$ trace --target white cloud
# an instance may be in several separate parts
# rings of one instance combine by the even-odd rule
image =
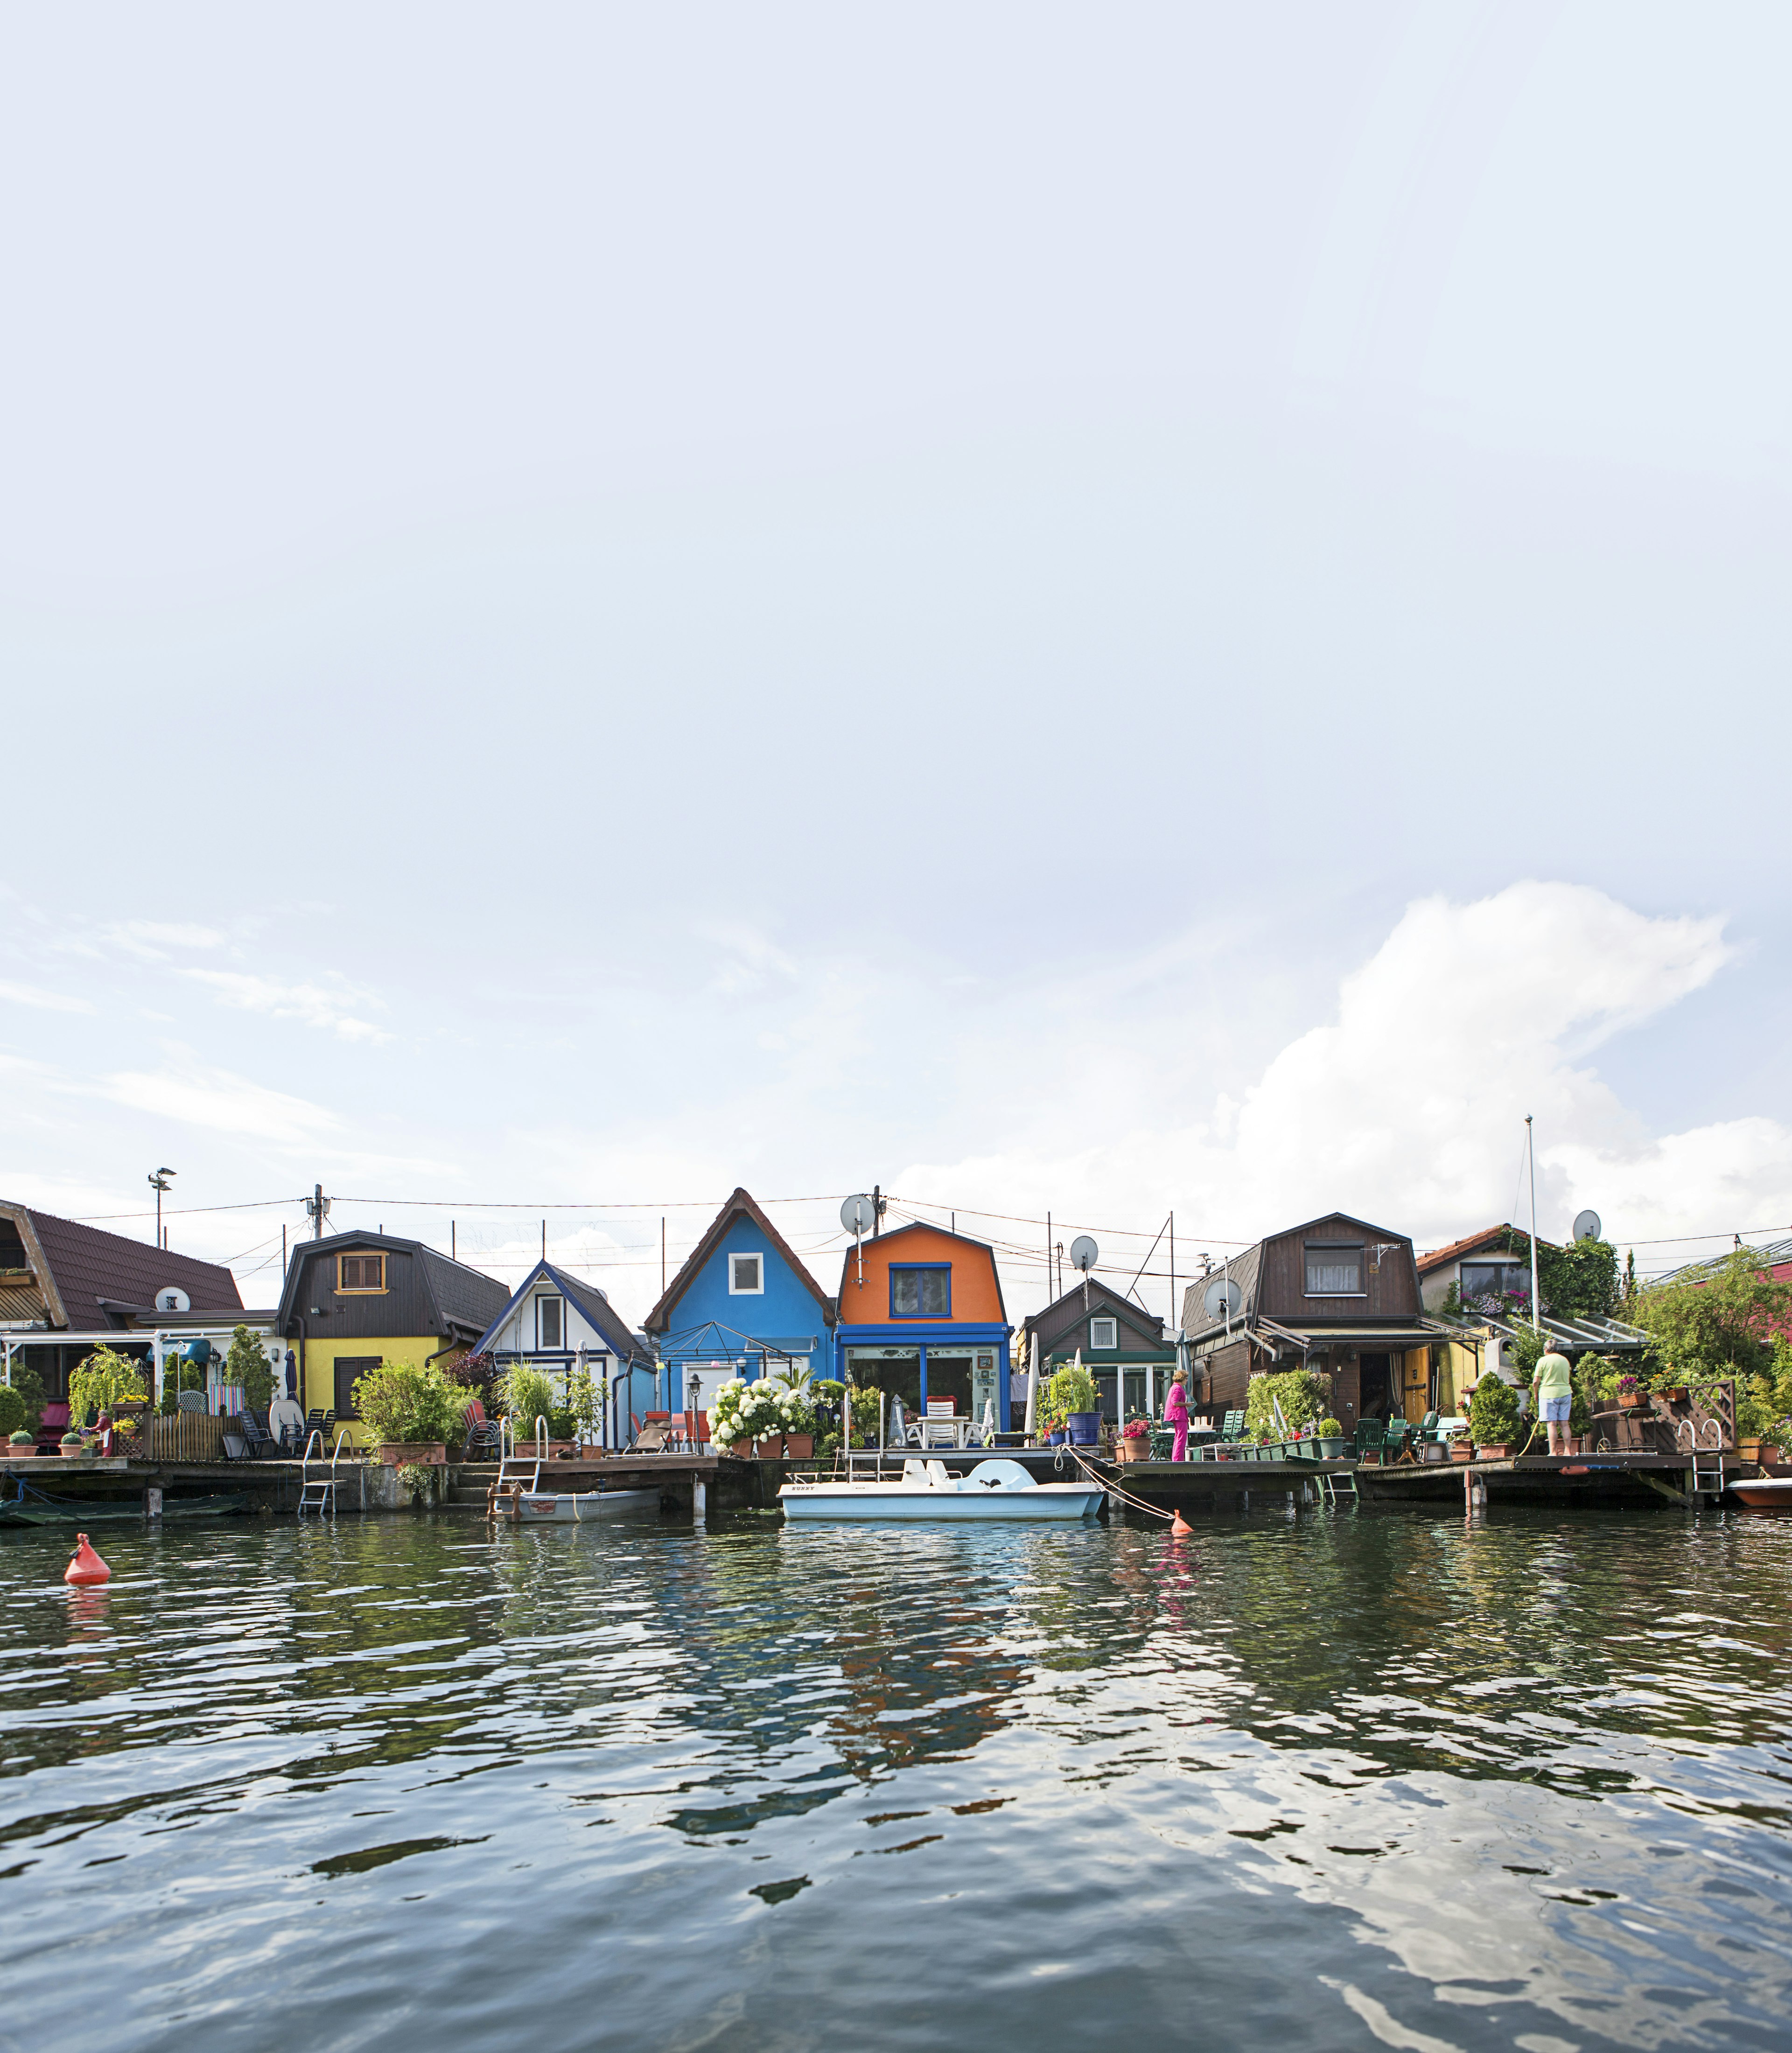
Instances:
[[[225,936],[217,930],[195,924],[133,921],[108,927],[105,936],[117,945],[146,960],[163,960],[170,949],[212,949],[223,945]]]
[[[1436,897],[1413,902],[1369,961],[1341,980],[1335,1018],[1289,1042],[1244,1089],[1142,1119],[1126,1048],[1095,1057],[1055,1037],[1022,1053],[1012,1043],[982,1052],[981,1064],[1007,1087],[1020,1059],[1031,1077],[1077,1069],[1077,1130],[1093,1137],[1074,1152],[1054,1143],[1065,1127],[1049,1115],[1001,1150],[903,1169],[890,1187],[910,1195],[1021,1213],[1142,1223],[1175,1205],[1183,1246],[1212,1237],[1241,1240],[1338,1207],[1434,1243],[1513,1215],[1527,1113],[1537,1120],[1540,1231],[1563,1235],[1576,1210],[1592,1205],[1618,1242],[1792,1220],[1792,1133],[1770,1118],[1743,1118],[1666,1135],[1652,1134],[1600,1078],[1590,1058],[1613,1034],[1634,1028],[1709,982],[1733,956],[1717,919],[1648,917],[1586,887],[1527,881],[1466,905]],[[1113,1116],[1098,1117],[1104,1089]]]
[[[291,1018],[333,1031],[340,1039],[377,1043],[391,1039],[394,1036],[370,1023],[351,1008],[371,1009],[382,1003],[371,993],[354,989],[344,979],[332,978],[328,984],[285,983],[277,979],[250,973],[187,968],[181,974],[209,987],[226,1006],[277,1018]]]
[[[223,1069],[203,1067],[178,1053],[171,1066],[159,1072],[126,1071],[108,1076],[98,1086],[102,1095],[134,1109],[248,1139],[296,1146],[314,1145],[320,1136],[339,1129],[341,1123],[333,1114],[301,1098],[265,1088]]]
[[[75,995],[46,990],[39,987],[8,981],[0,981],[0,999],[31,1009],[92,1015],[96,1009],[89,1000]]]

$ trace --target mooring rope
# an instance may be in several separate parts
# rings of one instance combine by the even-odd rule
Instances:
[[[1168,1511],[1134,1497],[1113,1482],[1096,1474],[1080,1451],[1067,1445],[1059,1450],[1060,1458],[1065,1452],[1083,1470],[1089,1480],[1099,1485],[1108,1493],[1133,1508],[1171,1522],[1180,1517],[1180,1513],[1173,1509]]]

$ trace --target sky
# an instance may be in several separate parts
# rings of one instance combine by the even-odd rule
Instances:
[[[1539,1230],[1559,1238],[1585,1207],[1649,1274],[1747,1236],[1792,1235],[1792,952],[1784,833],[1792,513],[1792,274],[1782,261],[1792,17],[1773,5],[1432,4],[469,8],[12,10],[0,31],[0,182],[9,196],[1,471],[0,1195],[149,1237],[147,1172],[171,1165],[171,1244],[234,1264],[247,1303],[267,1304],[317,1184],[333,1227],[411,1231],[515,1282],[543,1245],[639,1317],[724,1199],[745,1184],[834,1288],[841,1198],[866,1188],[996,1243],[1012,1318],[1045,1300],[1047,1240],[1092,1231],[1102,1270],[1160,1312],[1199,1259],[1337,1207],[1432,1244],[1527,1212],[1523,1120],[1535,1117]]]

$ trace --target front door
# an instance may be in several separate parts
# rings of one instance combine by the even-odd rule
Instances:
[[[1384,1353],[1365,1353],[1359,1357],[1361,1388],[1359,1415],[1362,1418],[1388,1421],[1398,1410],[1391,1375],[1389,1355]]]

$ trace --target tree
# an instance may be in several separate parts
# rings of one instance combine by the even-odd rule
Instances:
[[[147,1395],[144,1364],[101,1344],[73,1370],[69,1380],[69,1409],[72,1424],[83,1423],[88,1413],[112,1412],[121,1399],[143,1399]]]
[[[1792,1284],[1774,1281],[1754,1250],[1738,1249],[1686,1279],[1641,1289],[1631,1309],[1632,1321],[1650,1333],[1652,1354],[1659,1365],[1683,1381],[1773,1376],[1776,1337],[1792,1329]]]
[[[24,1429],[36,1434],[48,1399],[40,1376],[36,1370],[15,1357],[11,1368],[10,1386],[23,1403],[25,1409]]]
[[[237,1325],[222,1373],[226,1384],[242,1388],[246,1404],[257,1410],[266,1408],[273,1392],[273,1374],[263,1346],[244,1324]]]

